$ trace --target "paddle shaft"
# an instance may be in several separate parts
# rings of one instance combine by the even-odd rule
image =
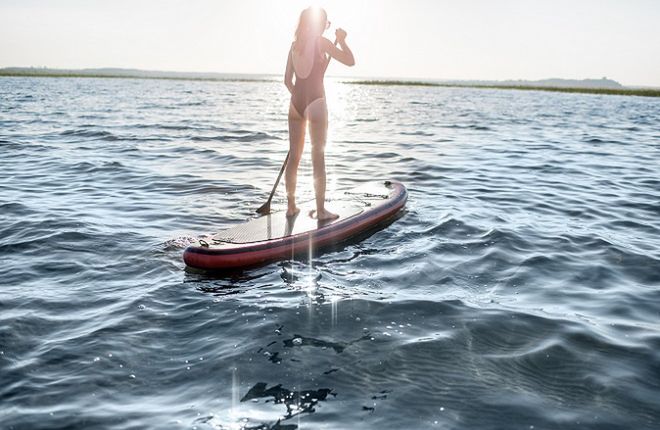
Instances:
[[[270,203],[272,199],[283,174],[289,159],[290,155],[290,151],[288,151],[282,166],[280,170],[274,185],[272,189],[267,202],[268,206],[270,206]]]
[[[257,212],[260,213],[266,214],[270,212],[270,204],[283,174],[289,159],[290,155],[290,151],[288,151],[282,166],[272,189],[268,199],[264,205],[257,209]],[[330,56],[327,60],[325,65],[324,72],[327,68],[330,62],[332,57]],[[339,40],[335,39],[334,45],[337,45],[338,41]]]

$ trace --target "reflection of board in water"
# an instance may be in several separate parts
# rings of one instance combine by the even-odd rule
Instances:
[[[254,385],[245,395],[240,402],[272,397],[275,404],[284,404],[287,409],[287,413],[284,417],[285,420],[301,413],[312,412],[319,401],[325,400],[329,394],[335,395],[331,389],[323,388],[312,390],[292,391],[282,387],[280,383],[267,389],[267,383],[259,382]]]
[[[382,226],[393,219],[404,206],[407,199],[407,190],[401,183],[394,181],[379,181],[368,183],[347,192],[329,203],[329,208],[339,214],[340,218],[329,221],[319,221],[311,217],[308,213],[314,206],[314,201],[303,205],[299,214],[293,217],[286,217],[285,212],[277,212],[263,216],[216,234],[209,243],[202,241],[186,249],[183,258],[188,267],[206,270],[238,269],[318,251],[361,236]]]

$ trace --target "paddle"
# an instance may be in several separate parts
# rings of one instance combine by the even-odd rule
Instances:
[[[272,199],[281,179],[281,177],[286,167],[290,154],[288,151],[287,154],[270,194],[268,200],[260,207],[255,211],[261,215],[265,215],[270,213],[270,207]],[[332,57],[329,57],[326,62],[324,72],[327,68],[329,64]],[[336,46],[339,40],[335,39],[334,45]]]

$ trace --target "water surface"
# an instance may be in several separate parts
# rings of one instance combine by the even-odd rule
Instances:
[[[222,278],[186,272],[180,255],[188,243],[250,218],[265,198],[287,150],[286,93],[280,82],[211,82],[115,79],[1,78],[0,89],[0,420],[5,429],[43,428],[364,429],[436,428],[449,429],[656,429],[660,427],[660,100],[631,97],[454,88],[365,86],[329,82],[330,129],[327,156],[331,194],[375,178],[395,178],[407,184],[410,195],[405,215],[393,224],[365,240],[308,260],[281,262]],[[301,166],[300,199],[312,199],[309,147]],[[285,204],[281,190],[274,203],[280,209]]]

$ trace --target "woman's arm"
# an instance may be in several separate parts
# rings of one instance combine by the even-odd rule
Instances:
[[[293,78],[294,72],[292,60],[292,52],[293,44],[288,55],[286,67],[284,77],[284,83],[290,93],[292,93],[294,85],[293,82]]]
[[[340,62],[348,66],[352,66],[355,65],[355,60],[352,52],[346,43],[345,39],[348,33],[341,29],[337,29],[336,33],[337,41],[341,49],[338,48],[326,38],[322,38],[322,47],[324,52]]]

